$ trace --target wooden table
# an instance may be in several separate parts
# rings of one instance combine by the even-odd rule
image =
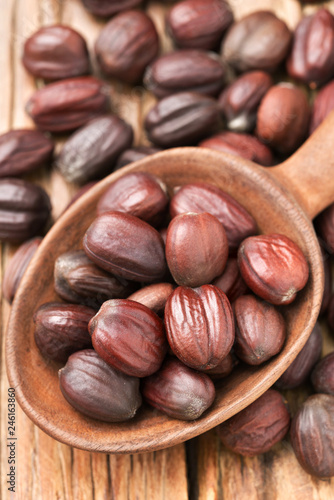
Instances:
[[[283,441],[266,454],[253,458],[244,458],[227,451],[220,443],[214,430],[186,443],[163,451],[133,456],[121,456],[91,453],[71,448],[52,439],[32,423],[16,404],[17,429],[16,456],[16,493],[9,493],[7,481],[9,470],[7,440],[7,393],[9,385],[6,375],[4,345],[5,331],[10,309],[7,303],[2,301],[1,335],[1,498],[27,500],[99,500],[103,499],[130,500],[196,500],[266,500],[324,500],[334,499],[334,480],[319,481],[306,474],[297,463],[288,440]],[[70,25],[85,36],[91,49],[103,22],[94,19],[83,9],[80,0],[2,0],[0,5],[1,49],[0,134],[10,129],[34,126],[23,110],[26,102],[38,83],[23,70],[20,60],[24,40],[41,26],[59,22]],[[112,81],[111,93],[114,109],[134,127],[136,144],[146,144],[141,125],[143,117],[155,100],[140,87],[130,88]],[[247,13],[264,8],[272,9],[293,28],[303,14],[298,0],[229,0],[237,19]],[[30,179],[45,186],[53,202],[53,219],[57,218],[77,188],[65,182],[57,172],[44,170],[30,176]],[[148,2],[148,10],[161,34],[163,51],[167,51],[173,46],[164,33],[163,17],[167,8],[156,2]],[[293,413],[307,393],[307,388],[298,392],[288,391],[286,395]],[[17,247],[11,245],[2,245],[1,273]],[[324,329],[325,341],[324,354],[334,349],[334,336],[330,337]],[[334,12],[334,0],[325,4]],[[312,12],[316,7],[306,6],[304,12]]]

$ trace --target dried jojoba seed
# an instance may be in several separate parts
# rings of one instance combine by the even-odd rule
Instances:
[[[0,180],[0,240],[12,242],[22,242],[42,232],[50,216],[51,206],[49,197],[43,188],[32,183],[21,179],[6,178]]]
[[[170,296],[174,289],[174,286],[170,283],[159,283],[146,286],[128,296],[128,299],[138,302],[144,305],[155,312],[157,314],[163,313],[167,299]]]
[[[118,78],[123,81],[134,84],[140,81],[147,65],[157,56],[159,49],[159,38],[155,27],[151,19],[144,12],[132,10],[128,10],[117,15],[110,20],[102,29],[95,45],[95,49],[97,60],[101,68],[106,75]]]
[[[165,184],[154,175],[144,172],[132,172],[122,176],[111,185],[100,198],[97,207],[97,215],[110,211],[117,211],[131,214],[145,221],[154,226],[158,225],[163,219],[168,203],[167,188]]]
[[[42,237],[36,237],[22,244],[15,253],[7,265],[4,272],[2,288],[5,299],[10,303],[12,302],[22,278],[30,262],[42,240]]]
[[[283,154],[289,154],[298,148],[306,137],[308,129],[310,114],[310,110],[307,98],[304,92],[299,88],[290,83],[281,83],[270,88],[262,100],[258,111],[257,118],[256,133],[260,140],[271,146]]]
[[[304,255],[300,249],[291,239],[284,235],[280,234],[269,234],[249,237],[243,241],[239,248],[238,255],[238,261],[241,274],[248,287],[256,294],[265,300],[275,305],[289,304],[295,299],[297,292],[305,286],[308,280],[309,274],[309,267]]]
[[[107,300],[115,298],[126,298],[134,289],[134,284],[123,279],[122,280],[98,267],[89,259],[83,250],[77,251],[70,251],[59,256],[55,262],[54,275],[54,284],[55,290],[61,298],[70,302],[83,304],[98,308],[101,304]]]
[[[290,48],[292,35],[286,24],[273,13],[268,11],[256,11],[236,22],[231,26],[223,40],[222,47],[222,56],[228,63],[238,71],[243,72],[258,69],[256,70],[274,71],[283,61],[287,55]]]
[[[227,261],[226,266],[221,276],[220,276],[213,280],[212,284],[217,287],[224,292],[227,296],[230,302],[232,303],[240,296],[245,294],[247,290],[247,286],[244,282],[241,276],[236,258],[230,257]]]
[[[276,443],[283,439],[288,431],[290,423],[290,416],[282,396],[278,391],[270,389],[261,396],[254,402],[237,414],[218,426],[218,434],[225,446],[235,452],[245,456],[253,456],[264,453],[271,449]]]
[[[185,91],[195,92],[210,96],[216,96],[222,88],[225,80],[225,69],[217,54],[200,50],[186,49],[176,51],[163,55],[157,59],[147,68],[144,78],[144,83],[147,89],[151,91],[157,98],[162,98],[175,93]]]
[[[116,170],[128,164],[142,159],[148,156],[156,153],[162,151],[158,148],[155,148],[147,146],[137,146],[139,147],[134,147],[126,150],[120,155],[116,163],[114,170]]]
[[[192,92],[181,92],[166,97],[162,99],[150,110],[145,119],[144,125],[149,139],[155,144],[161,147],[169,147],[196,144],[199,140],[213,132],[217,128],[219,117],[219,113],[217,104],[215,100],[206,96]]]
[[[142,0],[81,0],[86,9],[90,11],[94,15],[102,17],[110,17],[122,11],[138,6],[142,3]]]
[[[334,475],[334,422],[333,418],[334,412],[334,396],[325,394],[317,394],[309,397],[299,409],[292,420],[290,434],[292,446],[300,464],[310,475],[322,478],[328,478]]]
[[[329,304],[331,296],[332,286],[332,268],[330,256],[326,251],[322,245],[319,237],[318,239],[322,255],[324,271],[324,289],[321,307],[319,312],[319,316],[323,315],[327,311]]]
[[[325,243],[327,251],[333,254],[334,252],[334,202],[324,210],[320,214],[315,220],[314,224],[318,234],[323,242]]]
[[[44,304],[38,308],[34,315],[35,330],[34,335],[36,344],[43,356],[48,359],[59,362],[66,362],[67,358],[74,352],[91,347],[91,339],[88,330],[88,324],[90,320],[95,314],[95,310],[85,306],[73,304],[66,304],[58,302],[50,302]]]
[[[332,293],[330,299],[327,311],[327,323],[331,333],[334,333],[334,293]]]
[[[210,376],[213,380],[220,379],[228,376],[232,371],[237,362],[231,353],[229,353],[216,367],[206,370],[205,371],[206,374]]]
[[[177,45],[186,48],[211,49],[216,49],[225,31],[233,20],[233,14],[228,3],[223,0],[183,0],[174,5],[169,12],[166,19],[166,25],[168,31]]]
[[[291,53],[287,61],[287,70],[289,75],[293,78],[308,84],[313,88],[318,86],[329,80],[334,74],[334,16],[326,9],[322,8],[311,15],[303,17],[295,29]]]
[[[161,235],[149,224],[132,215],[119,212],[108,212],[97,217],[85,234],[83,243],[84,249],[89,258],[101,268],[116,275],[126,279],[147,283],[161,280],[165,275],[167,268],[164,252],[164,244]]]
[[[327,116],[334,108],[334,81],[332,81],[319,90],[314,100],[311,117],[309,132],[311,135],[317,127],[322,123]]]
[[[155,372],[159,369],[167,351],[167,343],[162,320],[149,308],[135,301],[124,299],[115,299],[104,302],[99,311],[89,323],[89,331],[92,337],[93,346],[97,353],[109,364],[115,368],[129,375],[139,377],[145,377]]]
[[[12,130],[0,136],[0,177],[15,177],[27,173],[50,163],[53,155],[54,143],[41,132],[37,130],[19,129],[21,130]]]
[[[319,361],[314,368],[311,375],[311,381],[315,391],[319,393],[329,394],[334,396],[334,352],[331,352]]]
[[[172,218],[183,213],[190,212],[200,213],[205,212],[209,213],[218,219],[224,227],[228,241],[230,251],[235,252],[243,239],[257,233],[257,226],[254,219],[240,203],[219,188],[210,184],[199,182],[186,184],[180,188],[172,198],[170,204],[170,214]]]
[[[191,369],[178,360],[171,358],[164,362],[160,370],[144,380],[142,386],[142,391],[143,397],[148,403],[169,416],[173,418],[184,420],[194,420],[200,417],[204,411],[208,409],[213,403],[215,396],[215,387],[209,376]]]
[[[56,161],[56,165],[62,174],[68,181],[83,184],[90,180],[104,177],[112,171],[117,158],[124,150],[132,145],[133,139],[133,132],[132,127],[118,116],[110,114],[95,118],[75,132],[65,143]]]
[[[235,132],[225,131],[219,133],[200,142],[198,146],[225,152],[242,157],[264,166],[271,166],[273,163],[273,156],[269,147],[264,144],[257,138],[249,134],[237,133]]]
[[[269,89],[273,84],[273,80],[269,74],[263,71],[251,71],[240,76],[235,80],[223,91],[219,97],[219,108],[226,123],[229,130],[236,132],[248,132],[253,130],[256,123],[257,111],[261,101]]]
[[[316,323],[305,345],[294,360],[276,382],[275,385],[278,389],[293,389],[300,386],[302,384],[307,380],[315,363],[319,360],[322,350],[322,337],[320,324]]]
[[[166,258],[169,270],[177,284],[186,286],[195,287],[209,283],[223,272],[228,258],[228,243],[225,230],[223,226],[217,218],[208,213],[193,213],[189,212],[175,216],[168,226],[166,242]]]
[[[42,27],[25,41],[22,62],[26,69],[37,78],[43,78],[47,80],[55,80],[74,77],[89,73],[90,67],[88,51],[86,43],[83,37],[76,31],[70,27],[58,24],[56,25]]]
[[[233,305],[236,326],[234,352],[244,362],[251,365],[258,365],[266,361],[281,351],[286,337],[286,328],[284,319],[281,313],[272,305],[252,295],[244,295],[236,299]]]
[[[166,328],[167,339],[174,354],[186,365],[197,370],[206,370],[216,367],[227,356],[231,349],[234,341],[234,324],[232,308],[225,294],[213,285],[204,285],[194,289],[182,286],[175,289],[166,302],[164,319]]]
[[[133,418],[136,412],[141,405],[142,399],[139,390],[139,379],[125,375],[112,367],[102,360],[94,350],[90,349],[86,349],[71,355],[68,360],[67,364],[59,372],[59,380],[61,392],[65,398],[75,409],[91,418],[108,422],[121,422]]]
[[[94,77],[88,76],[67,79],[47,85],[34,93],[26,105],[26,110],[39,129],[56,133],[59,133],[73,130],[82,126],[92,119],[107,112],[109,107],[109,102],[108,91],[104,83]]]

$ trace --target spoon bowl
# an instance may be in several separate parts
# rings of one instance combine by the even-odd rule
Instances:
[[[163,449],[187,440],[208,430],[229,418],[254,401],[275,382],[295,358],[306,342],[318,317],[323,292],[323,270],[320,249],[310,220],[334,200],[334,177],[331,173],[334,163],[334,157],[327,146],[334,129],[334,113],[294,155],[281,165],[266,169],[242,158],[203,148],[180,148],[158,153],[117,171],[98,183],[80,198],[64,213],[45,237],[34,257],[22,281],[13,304],[8,326],[6,342],[7,371],[11,386],[15,388],[17,400],[30,419],[48,434],[59,441],[84,450],[111,453],[133,453]],[[172,419],[154,409],[144,405],[130,422],[113,424],[102,422],[86,417],[70,406],[60,392],[58,380],[58,365],[43,358],[34,343],[33,312],[44,302],[58,300],[53,288],[53,265],[59,255],[69,250],[82,248],[82,237],[94,218],[97,201],[108,186],[127,172],[144,171],[159,176],[170,188],[191,182],[202,181],[216,185],[234,197],[255,217],[261,233],[283,233],[297,243],[305,255],[310,267],[310,276],[307,284],[291,305],[282,307],[287,323],[287,340],[281,353],[259,367],[238,367],[217,386],[217,395],[213,406],[197,420],[191,422]],[[317,165],[321,166],[319,173],[314,172]]]

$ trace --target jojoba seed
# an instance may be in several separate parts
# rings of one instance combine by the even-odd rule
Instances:
[[[334,252],[334,203],[330,205],[323,211],[320,214],[315,220],[315,225],[317,232],[324,243],[325,243],[327,251],[333,254]]]
[[[163,313],[167,299],[170,296],[174,289],[174,286],[170,283],[159,283],[146,286],[128,296],[128,299],[138,302],[144,305],[153,311],[157,314]]]
[[[227,296],[230,302],[233,303],[238,297],[242,295],[247,291],[247,287],[243,280],[241,276],[236,258],[232,257],[227,260],[227,263],[222,275],[213,280],[212,284],[217,287],[224,292]]]
[[[312,134],[315,129],[322,123],[327,116],[334,108],[334,81],[331,81],[322,88],[317,94],[314,100],[311,116],[310,126],[309,133]]]
[[[331,352],[319,361],[314,368],[311,375],[311,381],[315,391],[318,393],[330,394],[330,395],[334,396],[334,352]]]
[[[148,156],[156,153],[162,151],[158,148],[155,148],[147,146],[139,146],[137,147],[131,148],[124,151],[119,157],[116,163],[114,170],[116,170],[128,164],[142,159]]]
[[[93,14],[97,16],[104,17],[110,17],[122,11],[127,10],[131,8],[136,7],[142,3],[142,0],[81,0],[86,9],[87,9]]]

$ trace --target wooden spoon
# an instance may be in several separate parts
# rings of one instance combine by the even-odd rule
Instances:
[[[334,123],[333,112],[305,144],[287,161],[276,167],[264,168],[238,157],[202,148],[180,148],[159,153],[115,172],[92,188],[64,213],[45,237],[23,279],[12,308],[6,339],[7,370],[10,383],[15,389],[18,402],[29,417],[42,429],[57,440],[81,449],[113,453],[131,453],[162,449],[184,441],[208,430],[237,413],[256,399],[275,382],[296,356],[305,343],[317,319],[322,298],[323,284],[322,260],[318,243],[310,220],[334,200],[334,154],[332,150]],[[262,233],[283,233],[295,241],[303,251],[310,265],[310,277],[307,285],[292,304],[284,307],[288,328],[288,336],[283,352],[262,366],[239,368],[220,384],[214,405],[198,420],[189,422],[169,418],[154,409],[144,406],[131,422],[112,424],[96,421],[80,414],[65,401],[58,387],[58,366],[43,359],[34,343],[33,312],[43,303],[57,298],[53,288],[53,269],[56,258],[64,252],[81,247],[82,236],[94,218],[97,200],[110,184],[127,172],[146,171],[158,175],[171,187],[195,181],[203,181],[214,184],[235,197],[256,219]]]

